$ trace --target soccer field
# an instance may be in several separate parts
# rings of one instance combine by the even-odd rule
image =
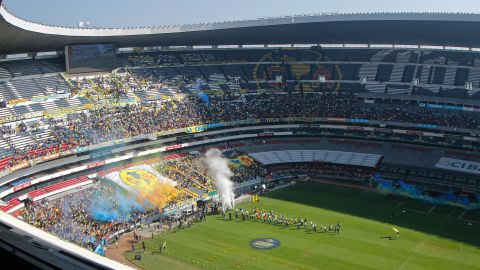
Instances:
[[[397,269],[480,269],[480,218],[478,212],[468,212],[463,209],[443,206],[435,206],[400,197],[387,196],[376,193],[310,184],[297,184],[296,186],[274,192],[265,197],[261,197],[259,203],[244,202],[236,206],[250,209],[254,206],[296,217],[305,217],[320,224],[336,224],[339,220],[343,224],[341,234],[315,233],[294,227],[287,228],[253,221],[225,221],[218,215],[208,217],[206,222],[198,223],[191,228],[173,232],[166,232],[146,242],[147,249],[146,253],[141,252],[142,261],[132,260],[136,253],[130,252],[124,253],[127,258],[144,269]],[[280,241],[280,247],[268,250],[253,249],[249,244],[255,238],[273,238]],[[392,226],[400,230],[400,240],[391,240],[387,237],[393,234]],[[167,252],[159,254],[159,245],[167,240]]]

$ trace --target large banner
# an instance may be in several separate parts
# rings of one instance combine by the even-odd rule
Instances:
[[[150,166],[146,165],[140,165],[142,166],[137,166],[110,173],[106,175],[106,178],[114,182],[123,188],[127,190],[136,192],[142,190],[153,188],[156,184],[169,184],[175,187],[177,183],[163,176],[157,171]]]
[[[434,166],[437,168],[449,170],[460,171],[460,172],[469,173],[480,175],[480,163],[471,161],[461,160],[443,157],[437,162],[438,163]]]
[[[229,160],[229,166],[232,168],[236,169],[242,167],[249,167],[253,165],[254,164],[254,160],[250,157],[247,155],[242,155],[234,159]]]
[[[168,202],[172,201],[178,196],[178,191],[175,187],[177,183],[161,175],[149,165],[142,165],[125,169],[118,172],[114,172],[106,175],[106,178],[114,182],[129,193],[126,200],[123,198],[121,199],[122,203],[128,202],[129,204],[134,205],[132,200],[135,196],[134,200],[144,206],[153,207],[161,209],[166,206]]]
[[[66,115],[75,113],[82,110],[91,109],[93,105],[89,104],[83,104],[85,105],[80,105],[62,108],[53,109],[51,110],[47,110],[44,112],[44,116],[48,118],[54,118],[66,116]]]

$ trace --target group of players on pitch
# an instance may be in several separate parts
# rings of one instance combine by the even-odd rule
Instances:
[[[228,219],[233,221],[233,215],[235,215],[235,221],[240,219],[244,221],[249,220],[254,221],[261,222],[274,225],[278,225],[286,227],[297,227],[297,229],[302,229],[302,227],[305,231],[322,232],[333,232],[339,235],[342,225],[340,221],[335,225],[329,225],[329,226],[321,224],[318,227],[316,222],[312,221],[308,223],[307,218],[299,218],[288,217],[282,214],[278,214],[272,211],[265,211],[255,207],[250,211],[242,209],[235,209],[235,212],[233,214],[233,210],[228,212]],[[227,221],[227,213],[222,211],[222,218]]]

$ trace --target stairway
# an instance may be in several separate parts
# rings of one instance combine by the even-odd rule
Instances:
[[[405,70],[405,65],[394,65],[391,75],[390,80],[390,82],[401,82],[403,76],[404,68]]]
[[[378,64],[365,64],[363,65],[362,65],[359,72],[359,76],[360,78],[367,77],[367,82],[370,81],[374,81],[376,77],[376,75],[378,68]]]
[[[446,70],[446,71],[443,83],[444,85],[448,85],[453,86],[455,82],[456,73],[457,69],[456,68],[452,68],[448,67]]]

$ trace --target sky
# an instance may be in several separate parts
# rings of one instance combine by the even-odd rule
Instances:
[[[16,15],[32,21],[55,25],[72,26],[77,26],[80,21],[89,21],[91,26],[104,27],[153,26],[196,23],[255,18],[261,17],[326,12],[379,12],[383,11],[394,12],[412,11],[419,12],[469,12],[480,13],[480,0],[4,0],[5,5]]]

